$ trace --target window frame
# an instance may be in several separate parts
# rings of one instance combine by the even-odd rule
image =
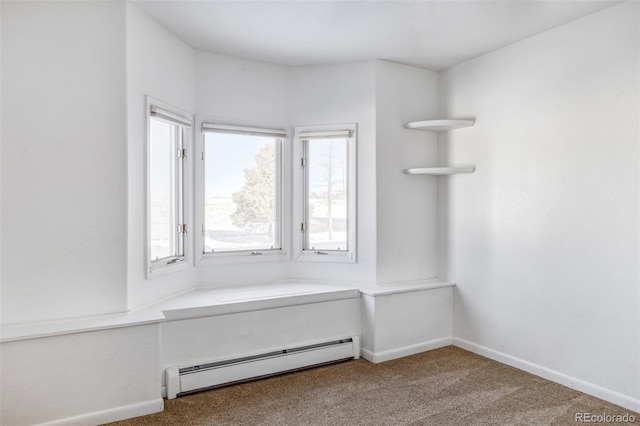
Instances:
[[[191,183],[190,174],[191,168],[189,157],[192,135],[193,117],[181,110],[157,99],[147,96],[146,101],[146,208],[145,216],[146,224],[145,240],[146,244],[146,274],[149,279],[186,269],[191,266],[191,253],[190,222],[191,204],[190,191]],[[159,120],[176,126],[175,131],[180,137],[180,154],[175,153],[175,171],[179,170],[181,175],[171,178],[176,181],[177,209],[181,210],[180,230],[176,229],[174,237],[182,241],[178,242],[182,247],[182,254],[167,257],[157,260],[151,259],[151,147],[152,143],[151,136],[151,120]]]
[[[309,126],[295,126],[294,131],[294,160],[297,164],[298,171],[294,177],[294,219],[292,223],[294,230],[294,256],[296,261],[313,262],[357,263],[357,128],[357,124],[352,123],[348,124],[317,125]],[[310,133],[316,133],[320,135],[324,133],[331,134],[342,131],[349,131],[351,135],[348,139],[347,154],[347,250],[309,250],[305,248],[307,227],[307,168],[308,162],[305,141],[310,140],[301,138],[301,134]]]
[[[290,197],[286,195],[290,193],[290,129],[288,125],[282,125],[251,122],[235,122],[211,116],[196,116],[195,122],[196,130],[194,149],[197,158],[195,162],[195,184],[194,216],[197,229],[194,238],[195,265],[205,265],[288,261],[290,257],[290,235],[288,223],[290,222]],[[285,134],[276,145],[276,200],[275,204],[276,212],[276,230],[280,244],[280,248],[273,248],[204,252],[205,192],[204,148],[206,133],[205,126],[214,126],[239,131],[243,129],[248,133],[269,130],[281,131]]]

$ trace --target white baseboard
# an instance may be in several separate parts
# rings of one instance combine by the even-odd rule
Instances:
[[[559,372],[512,356],[477,344],[460,338],[453,338],[453,345],[477,354],[535,375],[604,400],[636,412],[640,412],[640,400],[588,382],[567,375]]]
[[[402,347],[380,352],[373,352],[365,348],[361,348],[361,356],[368,361],[375,363],[379,363],[408,356],[427,351],[451,345],[453,340],[449,337],[445,337],[413,345]]]
[[[41,423],[41,425],[51,426],[56,425],[75,425],[102,424],[131,418],[155,413],[163,411],[164,407],[162,398],[152,400],[105,410],[65,418],[45,423]]]

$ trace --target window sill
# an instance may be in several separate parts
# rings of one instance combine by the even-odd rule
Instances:
[[[197,266],[228,264],[259,263],[289,261],[290,257],[288,252],[284,250],[275,250],[273,251],[257,251],[258,254],[252,254],[248,252],[230,253],[231,252],[211,254],[212,253],[203,254],[201,258],[196,261]]]
[[[304,251],[296,257],[295,261],[308,262],[331,263],[356,263],[356,258],[355,254],[350,252],[344,253],[333,253],[329,251]]]
[[[147,271],[147,279],[152,279],[160,276],[164,276],[170,274],[180,271],[188,269],[192,266],[189,260],[185,258],[184,260],[178,263],[162,266],[150,267]]]

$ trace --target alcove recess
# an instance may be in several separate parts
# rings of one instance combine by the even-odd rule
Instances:
[[[443,132],[473,126],[476,119],[439,119],[433,120],[416,121],[405,123],[404,128],[412,130],[418,130],[436,132]],[[466,165],[462,166],[444,166],[416,168],[403,169],[403,173],[410,175],[446,175],[472,173],[475,171],[475,165]]]

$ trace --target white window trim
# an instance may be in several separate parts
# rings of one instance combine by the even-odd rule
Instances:
[[[348,124],[301,126],[295,127],[294,133],[293,154],[294,171],[293,196],[294,209],[293,218],[293,251],[295,260],[305,262],[353,263],[357,263],[357,124]],[[348,200],[347,225],[348,251],[312,251],[304,250],[304,237],[302,225],[305,221],[305,202],[304,197],[305,171],[301,161],[304,157],[302,140],[299,135],[309,132],[317,133],[322,132],[334,133],[338,131],[348,131],[352,134],[348,144],[348,156],[349,160],[347,189],[349,196]]]
[[[290,212],[291,208],[290,200],[291,186],[290,158],[291,156],[290,129],[288,125],[278,125],[243,121],[239,123],[218,117],[206,116],[195,116],[195,132],[194,149],[196,160],[194,166],[195,173],[194,190],[194,222],[197,229],[194,236],[194,256],[196,265],[207,265],[290,261],[290,222],[291,216]],[[247,250],[241,251],[226,251],[207,253],[203,253],[204,241],[204,167],[203,158],[205,133],[202,126],[210,127],[227,128],[236,131],[240,129],[251,131],[258,129],[282,129],[287,133],[280,146],[279,191],[280,204],[278,210],[281,245],[280,249]]]
[[[178,109],[157,99],[147,96],[145,113],[146,125],[146,161],[145,165],[146,207],[145,214],[146,230],[145,234],[146,258],[146,275],[149,279],[187,269],[192,266],[192,237],[193,233],[191,208],[192,202],[191,190],[192,186],[191,172],[192,168],[191,164],[192,128],[193,117]],[[152,114],[157,114],[157,118],[169,120],[183,126],[183,147],[186,151],[186,159],[183,163],[182,191],[183,213],[183,221],[186,225],[186,231],[183,235],[183,256],[174,257],[163,263],[154,263],[151,258],[150,233],[151,233],[150,212],[151,199],[150,194],[150,154],[151,134],[150,129]]]

